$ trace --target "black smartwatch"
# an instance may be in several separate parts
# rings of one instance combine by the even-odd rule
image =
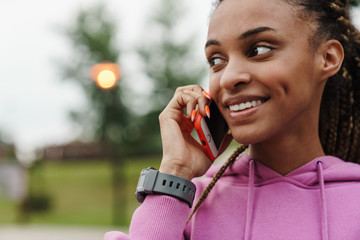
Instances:
[[[193,202],[195,196],[196,188],[195,184],[188,180],[180,177],[168,174],[162,173],[151,167],[141,170],[135,194],[136,198],[140,204],[142,203],[147,195],[155,195],[153,194],[162,195],[166,195],[174,197],[178,199],[187,203],[191,209]]]

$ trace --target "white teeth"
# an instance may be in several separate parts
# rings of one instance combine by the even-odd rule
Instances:
[[[230,105],[229,108],[232,111],[241,111],[249,108],[254,107],[263,103],[262,102],[261,100],[255,100],[253,101],[249,101],[247,102],[234,105]]]

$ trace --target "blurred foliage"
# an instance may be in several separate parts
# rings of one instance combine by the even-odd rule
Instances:
[[[159,0],[158,5],[154,13],[144,31],[144,42],[140,42],[137,51],[144,64],[144,73],[151,82],[152,86],[146,97],[142,99],[146,114],[140,116],[131,111],[131,104],[127,105],[123,102],[134,100],[134,93],[124,85],[125,79],[121,79],[116,87],[110,90],[100,90],[93,81],[89,79],[89,69],[94,64],[102,62],[111,62],[116,63],[120,62],[120,51],[115,42],[119,42],[116,37],[117,22],[101,4],[80,12],[74,25],[70,27],[66,33],[72,43],[74,52],[71,62],[62,66],[64,78],[77,82],[82,87],[90,105],[87,109],[73,111],[70,116],[84,129],[85,137],[92,140],[110,142],[123,152],[141,154],[152,152],[160,152],[161,146],[158,116],[160,112],[170,100],[176,88],[183,85],[199,83],[203,79],[206,69],[197,62],[192,49],[194,37],[178,32],[179,26],[185,9],[181,2],[176,2],[164,0]]]
[[[72,118],[84,129],[85,137],[108,147],[109,157],[112,161],[113,207],[114,224],[123,224],[125,220],[126,203],[124,199],[125,193],[123,187],[126,183],[125,174],[123,166],[125,156],[131,153],[141,154],[161,152],[161,145],[158,118],[159,113],[169,101],[175,90],[178,86],[199,82],[204,74],[204,70],[197,68],[196,61],[188,61],[194,59],[191,47],[193,39],[188,39],[184,41],[178,41],[175,30],[178,26],[178,22],[184,9],[180,8],[181,4],[165,0],[160,0],[158,9],[144,32],[147,36],[156,36],[155,40],[146,36],[146,43],[142,43],[138,51],[145,64],[145,73],[151,81],[153,86],[149,91],[149,98],[143,99],[145,105],[151,106],[145,116],[136,115],[130,110],[133,104],[125,104],[126,100],[131,103],[135,97],[133,92],[126,88],[125,79],[121,78],[116,87],[106,90],[101,89],[89,78],[89,69],[95,64],[104,62],[119,63],[120,59],[120,51],[117,44],[117,21],[112,17],[111,13],[100,4],[79,12],[73,25],[67,30],[66,34],[73,46],[73,53],[70,61],[62,66],[64,78],[74,81],[80,85],[83,90],[89,104],[88,108],[81,111],[72,111]],[[160,34],[152,34],[156,31]]]
[[[15,146],[12,144],[4,143],[0,142],[0,162],[13,162],[13,163],[17,161],[15,150]]]
[[[204,78],[206,70],[200,61],[196,61],[197,57],[193,55],[194,50],[192,48],[196,37],[179,31],[179,26],[186,10],[182,2],[164,0],[160,0],[157,11],[155,11],[153,16],[148,22],[148,27],[149,31],[145,32],[146,36],[146,40],[140,43],[138,51],[145,65],[145,72],[151,81],[153,86],[153,90],[149,100],[152,106],[152,111],[161,111],[168,103],[177,87],[185,85],[198,83]]]
[[[50,210],[51,208],[51,198],[49,195],[41,194],[37,194],[35,195],[30,195],[25,198],[23,202],[21,207],[22,209],[22,211],[30,213],[31,212],[45,212]]]
[[[1,161],[6,162],[16,162],[16,159],[15,146],[12,142],[11,139],[7,133],[1,129],[0,130],[0,163]]]
[[[28,219],[31,213],[43,213],[51,210],[52,206],[52,198],[48,192],[47,185],[44,174],[44,160],[35,160],[32,165],[27,168],[28,180],[27,193],[25,197],[22,201],[20,207],[19,221],[24,222],[28,221]]]
[[[150,105],[150,110],[147,115],[142,118],[141,132],[147,143],[148,147],[156,148],[153,143],[159,142],[160,134],[158,119],[159,114],[166,106],[172,97],[177,87],[192,84],[197,84],[204,78],[206,71],[205,65],[202,64],[194,54],[194,42],[196,38],[188,32],[181,32],[181,20],[185,18],[183,14],[187,12],[183,2],[177,1],[159,0],[152,17],[148,21],[144,33],[143,41],[139,43],[138,53],[142,60],[146,76],[150,79],[152,86],[152,90],[149,94],[147,104]]]
[[[118,64],[119,56],[119,51],[115,43],[117,26],[116,21],[108,10],[100,3],[88,9],[81,11],[78,15],[75,24],[66,32],[73,45],[74,53],[73,61],[72,61],[64,67],[65,77],[74,80],[79,83],[82,87],[90,105],[86,111],[72,113],[73,119],[77,120],[81,126],[88,122],[89,129],[84,128],[85,132],[90,132],[93,136],[88,136],[90,140],[98,142],[103,146],[105,146],[103,151],[107,154],[112,163],[113,215],[113,224],[123,224],[125,221],[123,212],[126,210],[126,204],[122,195],[123,190],[121,187],[124,183],[121,164],[122,160],[120,156],[130,151],[127,144],[126,133],[127,127],[132,120],[129,110],[123,102],[123,78],[113,87],[109,89],[100,89],[95,82],[90,79],[90,69],[94,64],[110,62]]]
[[[153,91],[149,99],[151,103],[153,111],[161,111],[167,104],[172,97],[176,88],[180,86],[199,83],[204,78],[205,70],[200,61],[197,61],[192,49],[195,38],[187,33],[179,32],[179,27],[180,21],[186,11],[182,2],[164,0],[160,0],[158,8],[153,17],[148,22],[148,27],[149,31],[145,32],[146,36],[146,41],[139,43],[141,44],[138,51],[145,65],[145,72],[152,82],[153,87]]]
[[[355,7],[359,6],[360,0],[350,0],[350,5]]]
[[[68,29],[66,33],[70,40],[73,46],[73,52],[72,61],[62,66],[64,78],[77,82],[82,88],[89,103],[88,108],[83,110],[76,110],[71,113],[72,119],[82,127],[87,138],[96,141],[119,144],[123,142],[124,133],[131,117],[121,98],[123,91],[121,81],[114,88],[106,90],[98,88],[95,82],[90,79],[90,70],[91,66],[98,63],[107,62],[117,63],[119,59],[119,51],[115,44],[116,40],[116,22],[102,5],[96,5],[88,9],[81,11],[78,15],[75,24]]]

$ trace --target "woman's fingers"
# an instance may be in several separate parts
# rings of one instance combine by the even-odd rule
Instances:
[[[204,95],[203,93],[204,91],[200,86],[196,85],[189,85],[191,86],[180,87],[177,89],[175,93],[173,98],[168,105],[169,108],[173,108],[174,109],[183,111],[183,109],[186,109],[186,116],[187,116],[194,119],[196,114],[199,112],[203,115],[205,116],[207,115],[206,106],[208,105],[209,99],[208,100],[209,95]]]
[[[203,116],[205,116],[209,114],[207,109],[209,100],[202,94],[203,90],[199,91],[194,91],[184,90],[184,93],[185,97],[189,98],[189,101],[191,101],[191,104],[187,105],[187,113],[189,117],[193,112],[193,110],[196,110],[196,112],[200,112]],[[194,107],[194,103],[196,103],[196,104]]]
[[[160,170],[166,173],[173,174],[190,179],[191,179],[195,176],[199,176],[205,173],[212,163],[205,154],[200,143],[195,140],[192,135],[192,131],[194,127],[194,123],[192,122],[197,114],[206,115],[206,107],[209,101],[206,95],[203,94],[203,89],[197,85],[189,85],[191,86],[180,87],[177,89],[173,97],[167,106],[162,112],[159,117],[162,143],[163,147],[163,158],[160,166]],[[186,109],[186,113],[184,115],[184,109]]]

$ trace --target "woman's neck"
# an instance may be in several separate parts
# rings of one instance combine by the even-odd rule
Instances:
[[[250,145],[250,155],[258,161],[282,175],[285,175],[307,163],[316,158],[325,155],[321,145],[320,140],[318,136],[313,134],[301,134],[299,135],[286,135],[288,136],[256,144]]]

